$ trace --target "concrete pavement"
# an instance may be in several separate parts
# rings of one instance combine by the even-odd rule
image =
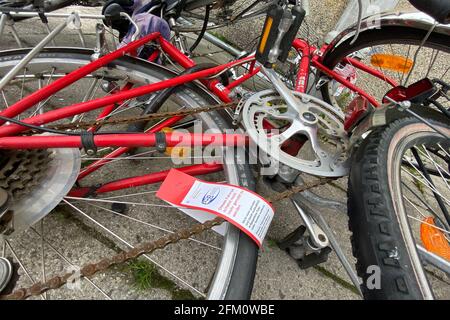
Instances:
[[[330,254],[329,261],[316,268],[301,270],[293,259],[275,245],[276,241],[281,239],[299,225],[301,221],[290,201],[286,200],[275,204],[276,215],[260,254],[252,299],[359,299],[345,271],[340,264],[334,253]],[[112,271],[108,280],[101,275],[98,282],[115,298],[122,299],[143,297],[162,299],[171,298],[171,292],[163,288],[152,288],[143,295],[135,290],[131,276],[119,268]],[[333,27],[345,5],[345,1],[327,0],[323,1],[311,1],[311,12],[307,19],[310,31],[320,37],[325,35]],[[321,212],[334,231],[348,258],[353,262],[345,209],[341,211],[325,208],[315,208]],[[254,39],[260,32],[262,21],[259,19],[216,31],[240,47],[245,48],[249,39]],[[346,179],[344,178],[337,182],[338,188],[328,185],[315,190],[320,194],[339,201],[345,198]],[[217,48],[209,44],[202,44],[197,51],[200,55],[204,54],[199,60],[209,60],[220,63],[231,58],[225,54],[206,55]],[[85,238],[70,227],[65,228],[59,225],[54,228],[57,233],[54,238],[63,243],[68,229],[75,239],[75,243],[83,243]],[[26,33],[26,43],[32,43],[39,37],[43,35],[43,31],[36,28],[29,29],[28,26],[18,26],[18,30]],[[98,240],[90,246],[89,251],[85,251],[85,258],[92,258],[105,253],[105,246]],[[78,37],[74,31],[69,30],[57,40],[59,45],[72,45]],[[88,29],[86,33],[88,46],[93,46],[93,36],[92,23],[87,23]],[[274,192],[263,183],[258,183],[258,192],[264,195],[269,195]],[[16,47],[10,36],[7,41],[2,42],[0,48]],[[99,12],[99,8],[75,8],[84,12]],[[63,293],[50,297],[55,298],[64,298],[68,297]],[[180,261],[172,262],[161,257],[169,266]],[[184,287],[179,281],[171,279],[181,287]],[[172,266],[176,270],[182,272],[178,266]],[[70,219],[68,224],[74,223]],[[110,248],[108,252],[115,251]],[[178,248],[174,251],[184,250]]]

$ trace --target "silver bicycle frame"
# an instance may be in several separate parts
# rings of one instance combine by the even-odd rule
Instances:
[[[54,42],[55,37],[63,31],[68,25],[73,23],[79,31],[81,28],[81,18],[90,19],[103,19],[106,17],[102,15],[80,15],[74,12],[70,14],[48,13],[45,14],[46,18],[51,17],[65,18],[65,20],[60,24],[45,37],[16,65],[0,80],[0,91],[6,85],[38,54],[51,42]],[[0,37],[7,20],[10,17],[25,17],[27,18],[40,16],[37,12],[16,12],[12,11],[7,14],[0,14]],[[135,31],[132,37],[132,41],[134,41],[140,33],[140,28],[127,13],[122,12],[121,15],[129,20],[135,28]],[[85,43],[81,31],[79,34],[83,44]],[[101,50],[101,47],[96,49]],[[98,44],[99,47],[102,46]]]

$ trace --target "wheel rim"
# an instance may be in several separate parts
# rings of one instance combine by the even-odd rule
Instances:
[[[390,148],[387,158],[392,160],[393,165],[388,167],[389,185],[397,218],[414,271],[415,277],[424,298],[433,299],[435,293],[438,297],[447,295],[448,288],[440,287],[441,282],[449,284],[449,276],[442,271],[442,266],[433,265],[429,260],[427,267],[423,268],[424,254],[419,255],[424,245],[421,238],[420,226],[426,225],[443,233],[448,243],[450,233],[449,225],[433,194],[432,184],[428,186],[418,163],[411,160],[411,156],[415,153],[425,158],[432,159],[429,150],[436,145],[440,150],[448,153],[450,145],[438,134],[425,125],[410,126],[403,128],[392,138],[399,143],[394,143],[395,147]],[[449,190],[448,179],[444,179],[438,184],[438,180],[443,178],[440,174],[448,172],[448,167],[444,172],[442,163],[428,161],[429,168],[425,167],[426,172],[432,167],[438,169],[437,174],[429,179],[439,190],[439,198],[443,199],[447,210],[450,206],[447,197]],[[445,224],[439,225],[429,224],[423,219],[432,216]],[[446,266],[450,267],[450,261],[446,261]],[[421,247],[418,253],[417,246]],[[417,153],[411,150],[419,150]],[[424,252],[429,252],[430,248]]]

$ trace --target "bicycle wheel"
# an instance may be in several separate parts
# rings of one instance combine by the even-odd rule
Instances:
[[[421,43],[426,38],[426,31],[402,27],[386,27],[386,28],[370,30],[361,33],[356,42],[351,46],[352,38],[341,43],[336,47],[331,49],[324,58],[324,65],[333,70],[372,96],[380,103],[383,97],[394,86],[386,78],[394,80],[397,84],[406,86],[427,77],[431,79],[437,78],[448,83],[450,79],[450,37],[439,34],[432,33],[422,47]],[[349,89],[332,79],[322,86],[321,90],[324,100],[331,104],[344,110],[357,95]],[[347,56],[360,61],[367,66],[381,73],[384,77],[378,78],[355,67],[350,63],[342,62]]]
[[[235,0],[227,4],[216,6],[213,5],[209,15],[209,22],[212,23],[208,26],[208,30],[220,28],[230,24],[265,16],[270,5],[276,1],[271,0],[257,1],[239,0]],[[175,27],[176,30],[182,32],[199,32],[202,28],[203,22],[205,15],[205,5],[201,5],[202,1],[192,1],[192,5],[187,5],[185,9],[181,14],[182,17],[188,19],[191,23],[188,25],[180,25]]]
[[[181,227],[197,223],[176,209],[158,200],[155,196],[158,185],[131,185],[126,188],[103,195],[96,192],[83,196],[64,197],[62,201],[53,211],[25,230],[3,238],[3,256],[11,260],[16,266],[18,279],[6,290],[27,287],[39,280],[44,280],[55,273],[59,274],[66,269],[133,246],[142,241],[154,240]],[[92,279],[81,282],[81,291],[67,288],[49,292],[41,297],[54,299],[77,298],[123,298],[127,299],[146,298],[187,298],[204,297],[218,299],[247,299],[251,293],[257,257],[257,247],[248,237],[230,225],[226,225],[226,235],[222,237],[211,231],[162,251],[132,262],[123,268],[116,268]],[[130,57],[122,57],[57,93],[25,113],[20,118],[79,102],[107,95],[115,88],[120,88],[130,84],[136,87],[174,77],[174,73],[160,66]],[[52,48],[44,50],[29,63],[0,93],[1,109],[19,100],[26,94],[90,62],[92,51],[81,49]],[[175,167],[168,155],[158,153],[155,149],[147,148],[131,156],[126,154],[106,161],[94,172],[79,180],[74,188],[91,188],[95,190],[109,181],[124,181],[133,176],[148,175]],[[28,194],[46,182],[47,162],[52,166],[55,161],[47,161],[48,155],[26,155],[41,159],[33,167],[17,165],[14,170],[6,171],[7,164],[17,158],[18,150],[2,151],[1,172],[2,188],[6,189],[16,202],[26,201]],[[217,103],[207,92],[190,83],[176,91],[161,108],[161,112],[197,107]],[[222,169],[199,177],[211,181],[223,181],[253,189],[254,181],[246,164],[224,164]],[[229,125],[219,112],[197,114],[172,125],[188,128],[194,124],[201,124],[203,129],[225,130]],[[108,117],[139,115],[142,98],[137,98],[118,105]],[[26,49],[0,53],[0,76],[4,74],[26,54]],[[81,153],[81,174],[90,165],[112,150],[98,150],[97,157]],[[60,119],[57,124],[98,118],[101,110],[84,114],[68,119]],[[126,125],[101,127],[97,131],[126,130]],[[194,156],[185,153],[185,162],[197,163]]]
[[[372,132],[357,150],[353,158],[349,180],[348,199],[349,225],[353,234],[352,241],[359,276],[363,279],[362,287],[365,299],[415,299],[450,298],[450,217],[449,213],[450,177],[450,141],[416,118],[403,118]],[[449,122],[443,123],[433,122],[440,130],[449,136],[450,130]],[[373,278],[369,279],[374,273],[374,266],[379,267],[380,280],[377,286]]]

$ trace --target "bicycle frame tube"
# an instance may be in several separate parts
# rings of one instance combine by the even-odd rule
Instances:
[[[185,67],[192,67],[195,63],[157,33],[152,33],[94,61],[76,70],[21,100],[3,111],[0,115],[7,117],[14,117],[69,85],[120,57],[134,50],[150,41],[159,41],[162,50],[181,65]],[[111,95],[54,110],[25,119],[24,122],[36,125],[41,125],[64,118],[90,111],[150,93],[215,75],[233,66],[252,61],[254,57],[249,57],[193,73],[132,89],[124,90]],[[310,64],[357,93],[364,97],[375,106],[380,105],[374,98],[342,77],[332,70],[330,70],[321,63],[321,52],[326,51],[326,47],[319,50],[300,39],[296,39],[293,43],[293,47],[303,55],[297,78],[297,91],[306,93]],[[260,68],[251,68],[252,71],[231,83],[226,88],[217,80],[204,82],[212,92],[225,102],[231,101],[230,90],[255,74]],[[19,125],[12,124],[0,127],[0,138],[22,132],[26,129]],[[351,61],[354,66],[379,78],[385,79],[381,73],[355,61]],[[390,84],[395,85],[395,81],[387,80]],[[310,52],[315,53],[310,60]]]
[[[170,79],[121,92],[100,98],[80,103],[50,111],[36,116],[25,119],[23,122],[35,125],[42,125],[54,121],[90,111],[125,100],[127,100],[175,86],[178,86],[202,78],[212,76],[234,65],[238,62],[244,63],[250,59],[246,58],[219,66],[184,75]],[[26,130],[23,126],[13,124],[0,127],[0,137],[16,134]],[[16,107],[22,100],[4,111],[0,115],[4,116],[15,113],[15,111],[6,112],[11,108]],[[84,73],[81,67],[66,76],[77,77],[71,74],[80,72]],[[35,92],[35,94],[39,94],[41,90],[46,90],[47,87]],[[220,82],[213,86],[218,89]],[[101,67],[101,65],[97,65],[97,69]],[[45,98],[47,94],[41,94]],[[33,103],[38,103],[42,100],[40,100]],[[22,108],[24,104],[18,106]],[[48,86],[58,82],[56,81]]]
[[[162,182],[168,174],[170,170],[163,170],[165,171],[156,172],[144,175],[122,179],[110,182],[98,187],[95,191],[95,194],[103,193],[120,190],[128,188],[152,184]],[[205,163],[204,164],[200,164],[176,168],[180,171],[190,175],[203,175],[218,172],[223,170],[222,164],[214,163],[209,164]],[[84,197],[93,191],[90,187],[75,187],[70,191],[69,196],[76,197]]]
[[[231,90],[260,72],[261,68],[255,66],[255,58],[251,56],[211,68],[135,88],[130,83],[118,90],[114,90],[111,95],[46,112],[23,120],[27,124],[41,125],[104,107],[102,112],[98,118],[107,117],[118,103],[124,102],[130,99],[168,88],[199,80],[214,94],[223,102],[232,102]],[[159,43],[159,50],[152,55],[149,60],[154,60],[158,57],[158,53],[162,51],[181,66],[187,68],[195,67],[195,62],[181,52],[158,33],[153,33],[130,43],[124,47],[108,54],[76,70],[21,100],[0,113],[0,115],[7,117],[14,117],[89,74],[128,53],[129,54],[148,42],[153,41]],[[82,179],[117,157],[136,147],[155,147],[155,133],[166,127],[170,127],[184,117],[177,116],[165,120],[143,133],[95,135],[94,140],[97,147],[119,147],[102,159],[95,162],[83,169],[79,175],[78,180]],[[15,149],[26,148],[83,148],[81,138],[77,136],[34,136],[28,137],[12,136],[28,129],[20,125],[0,123],[0,148],[11,148]],[[322,64],[322,55],[327,49],[326,45],[320,49],[310,46],[305,40],[297,39],[293,42],[293,47],[303,55],[297,77],[296,90],[305,94],[311,65],[367,99],[375,106],[380,105],[375,99],[339,75]],[[166,140],[168,147],[187,145],[192,146],[233,146],[242,147],[248,144],[248,137],[240,134],[196,134],[182,133],[173,134],[167,133]],[[248,63],[249,67],[247,72],[225,86],[217,79],[209,80],[205,79],[216,75],[232,67]],[[117,188],[126,187],[129,182],[154,183],[165,177],[164,172],[152,175],[130,178],[136,180],[126,180],[103,189],[107,192]],[[386,81],[393,86],[397,86],[394,80],[385,79],[383,74],[356,60],[348,59],[344,62],[351,63],[354,67]],[[192,168],[192,173],[204,174],[220,170],[218,166],[206,168],[201,166]],[[96,127],[88,130],[95,131]]]
[[[377,107],[381,104],[376,99],[335,72],[322,64],[322,56],[324,52],[327,52],[328,46],[326,45],[319,49],[313,46],[311,46],[305,41],[301,39],[295,39],[293,43],[293,47],[302,54],[300,65],[297,76],[296,87],[296,91],[303,93],[307,91],[310,64],[327,75],[332,79],[338,82],[367,99],[370,103],[376,107]],[[398,85],[394,80],[387,77],[382,73],[354,59],[347,58],[343,61],[349,63],[354,67],[357,68],[378,78],[387,82],[394,87]],[[311,53],[313,53],[313,56],[311,60]]]
[[[187,146],[191,147],[200,146],[220,146],[243,147],[248,144],[248,137],[241,134],[231,134],[213,133],[209,134],[187,133],[175,132],[177,133],[165,133],[166,147],[176,147]],[[7,149],[33,149],[56,148],[83,148],[83,144],[80,136],[17,136],[13,137],[5,137],[0,139],[0,148]],[[132,133],[128,134],[100,134],[94,136],[94,142],[97,147],[126,147],[130,148],[143,147],[152,147],[156,146],[156,134],[152,133]]]
[[[113,159],[118,157],[123,154],[124,154],[132,149],[128,147],[122,147],[115,150],[108,154],[100,160],[94,162],[82,170],[78,176],[78,180],[82,179],[91,173],[97,170],[106,164]],[[151,128],[145,132],[151,133],[155,133],[161,130],[165,127],[170,127],[180,120],[185,117],[179,116],[174,117],[170,118],[163,121]]]
[[[6,117],[14,117],[47,98],[78,80],[122,56],[140,47],[148,42],[156,39],[160,37],[160,33],[152,33],[123,47],[100,58],[76,70],[28,96],[1,112],[0,115]],[[4,123],[4,121],[0,121],[0,125]]]

